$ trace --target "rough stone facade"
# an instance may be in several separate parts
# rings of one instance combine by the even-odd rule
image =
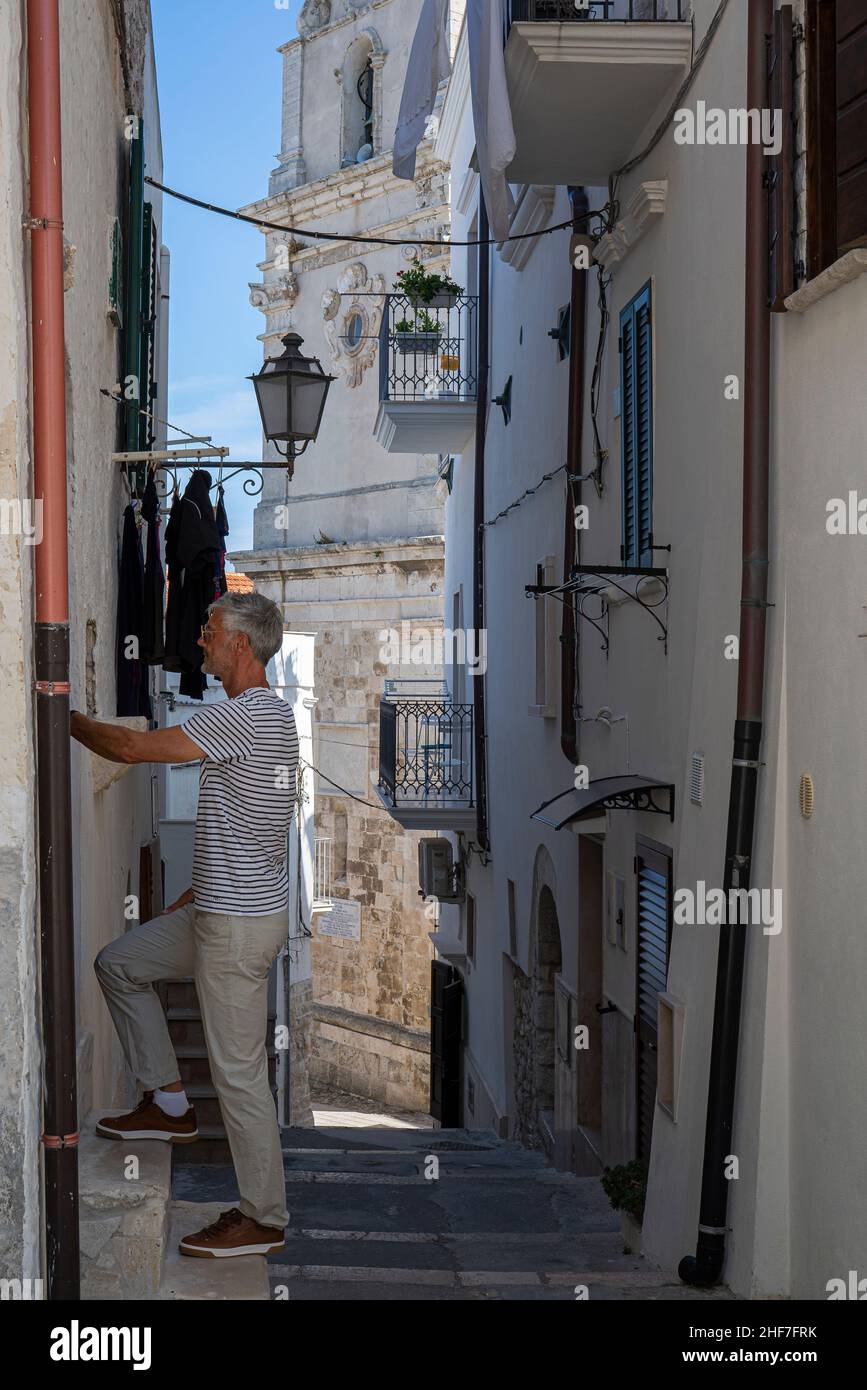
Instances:
[[[288,1060],[290,1084],[289,1089],[289,1110],[287,1122],[290,1126],[312,1126],[309,1080],[310,1075],[312,980],[305,979],[289,986],[289,1037]]]
[[[313,913],[310,945],[313,982],[311,1076],[340,1084],[348,1092],[393,1102],[407,1109],[428,1110],[430,1069],[419,1053],[419,1030],[429,1035],[430,962],[434,951],[428,934],[432,927],[418,896],[417,844],[422,833],[403,830],[379,804],[374,788],[379,776],[379,705],[385,678],[438,678],[443,672],[433,667],[382,661],[384,632],[404,630],[406,651],[442,633],[442,539],[435,537],[400,544],[325,546],[267,554],[253,551],[236,558],[261,591],[282,604],[287,627],[315,632],[314,764],[321,772],[315,787],[316,836],[332,841],[332,896],[360,904],[360,941],[327,934],[329,913]],[[327,1033],[317,1008],[322,1005],[346,1011]],[[389,1046],[376,1023],[390,1025]]]

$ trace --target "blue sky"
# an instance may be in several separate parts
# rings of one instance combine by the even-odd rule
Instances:
[[[295,36],[300,0],[289,0],[288,7],[273,0],[152,0],[153,20],[166,185],[234,210],[266,194],[268,175],[275,166],[280,145],[282,59],[275,49]],[[172,254],[169,360],[169,420],[196,434],[212,434],[215,444],[227,445],[233,457],[256,460],[261,457],[261,430],[252,384],[244,378],[261,364],[263,315],[249,305],[249,282],[262,278],[255,264],[263,258],[264,238],[256,229],[165,198],[162,237]],[[226,496],[230,528],[228,550],[251,547],[254,500],[244,496],[240,478],[227,484]]]

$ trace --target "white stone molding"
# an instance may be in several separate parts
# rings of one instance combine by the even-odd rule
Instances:
[[[329,0],[306,0],[297,18],[297,29],[300,36],[306,38],[329,24],[331,20],[332,6]]]
[[[333,363],[338,367],[348,388],[353,390],[360,385],[365,372],[375,360],[378,335],[386,293],[384,277],[380,274],[371,277],[364,263],[356,260],[344,268],[337,279],[337,288],[324,290],[322,297],[323,331]],[[362,326],[358,343],[354,347],[347,342],[346,329],[354,314],[360,315]]]
[[[269,282],[249,282],[251,305],[267,314],[278,309],[292,309],[298,297],[300,289],[298,277],[292,272],[279,276],[276,280]]]
[[[479,181],[479,173],[473,169],[467,169],[462,180],[455,202],[456,210],[463,216],[467,215],[476,199]]]
[[[818,301],[867,272],[867,248],[855,248],[842,256],[784,300],[785,308],[790,311],[802,312]]]
[[[594,251],[594,259],[608,269],[624,259],[631,249],[643,236],[656,218],[665,212],[668,185],[667,180],[653,180],[644,182],[636,189],[626,205],[623,218],[617,223],[612,231],[601,238]]]
[[[510,233],[516,236],[542,230],[548,223],[554,205],[556,189],[552,186],[525,185],[519,196],[509,229]],[[498,249],[501,259],[518,271],[523,270],[538,243],[538,237],[527,236],[524,240],[498,243]]]

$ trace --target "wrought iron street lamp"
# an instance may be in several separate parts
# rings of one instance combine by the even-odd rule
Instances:
[[[287,471],[292,475],[295,459],[317,436],[329,387],[335,378],[325,373],[318,359],[305,357],[299,350],[303,340],[297,333],[291,332],[283,336],[284,351],[280,357],[267,359],[260,372],[248,378],[253,381],[265,436],[287,460]],[[280,441],[288,444],[285,453],[280,447]]]

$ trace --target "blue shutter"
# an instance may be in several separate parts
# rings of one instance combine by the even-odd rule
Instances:
[[[644,290],[635,303],[636,371],[636,448],[637,542],[638,564],[650,566],[652,562],[652,344],[649,287]]]
[[[621,355],[621,440],[622,474],[622,562],[627,565],[634,563],[636,528],[635,460],[635,412],[634,405],[635,383],[635,339],[632,306],[628,305],[620,315]]]
[[[622,311],[620,317],[621,363],[621,427],[623,564],[633,566],[652,564],[652,354],[650,288],[648,284]]]

